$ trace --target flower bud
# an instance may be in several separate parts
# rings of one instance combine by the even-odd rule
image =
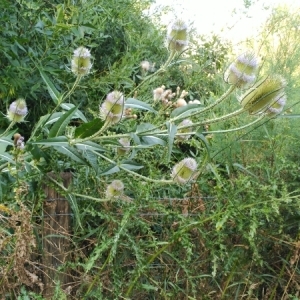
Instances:
[[[172,179],[176,182],[180,184],[184,184],[193,179],[194,178],[197,167],[197,163],[195,159],[191,158],[185,158],[173,167],[171,175]]]
[[[71,63],[71,69],[74,74],[78,76],[79,75],[83,76],[88,74],[89,73],[92,66],[91,60],[91,56],[90,51],[86,48],[81,46],[74,51],[73,57]]]
[[[117,141],[122,145],[122,147],[118,147],[117,149],[117,153],[120,155],[124,155],[130,151],[130,140],[127,138],[122,138]]]
[[[26,115],[27,115],[28,111],[25,100],[21,98],[20,98],[15,101],[11,103],[7,112],[7,117],[10,121],[19,122],[23,122]]]
[[[225,77],[226,82],[230,84],[235,85],[240,88],[248,85],[254,82],[256,78],[255,72],[256,72],[258,65],[256,57],[251,53],[245,53],[237,57],[236,61],[231,64],[226,72]]]
[[[106,99],[103,103],[100,108],[100,115],[103,119],[107,120],[111,123],[109,124],[114,124],[118,123],[121,119],[123,115],[124,105],[124,97],[122,93],[118,91],[113,91],[107,95]]]
[[[188,27],[186,23],[182,20],[178,19],[173,22],[169,27],[168,31],[167,40],[169,47],[170,50],[180,52],[184,50],[184,49],[188,44]]]
[[[179,107],[186,106],[187,104],[187,102],[183,99],[181,98],[176,101],[176,106]]]
[[[114,180],[107,186],[106,193],[106,198],[111,200],[115,200],[119,198],[119,197],[123,195],[124,185],[122,181],[118,180]]]
[[[273,105],[276,101],[285,95],[284,90],[286,84],[285,80],[278,76],[269,76],[264,78],[258,82],[248,91],[241,97],[241,104],[245,109],[249,111],[250,114],[255,114],[263,112],[269,107]]]

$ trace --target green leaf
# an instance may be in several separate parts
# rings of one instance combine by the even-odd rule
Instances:
[[[43,125],[46,126],[52,124],[59,120],[59,118],[65,113],[61,112],[56,112],[50,115],[51,114],[48,114],[46,115],[41,117],[40,120],[41,121],[42,119],[42,123],[45,119],[46,121],[47,122]]]
[[[70,146],[61,146],[57,147],[54,147],[56,151],[67,156],[73,160],[83,164],[86,165],[88,165],[87,161],[83,158],[81,154],[74,148],[73,148]]]
[[[41,70],[39,70],[42,78],[44,82],[45,82],[50,95],[55,104],[58,104],[61,98],[61,95],[57,90],[54,85],[46,74],[46,73]]]
[[[13,146],[13,142],[11,138],[12,137],[0,137],[0,144],[1,146],[4,145],[6,146],[9,145]]]
[[[105,149],[96,143],[95,143],[91,141],[83,141],[85,142],[80,142],[75,144],[75,146],[76,146],[78,150],[85,151],[91,150],[104,152],[105,150]]]
[[[69,145],[68,140],[65,136],[58,136],[60,137],[56,137],[43,140],[32,142],[32,144],[38,144],[48,146],[67,146]]]
[[[143,168],[144,166],[139,164],[134,161],[130,160],[126,160],[122,161],[122,162],[120,166],[121,167],[128,170],[138,170]]]
[[[156,128],[153,124],[149,123],[142,123],[138,125],[136,129],[136,133],[135,131],[136,134],[150,132]]]
[[[111,165],[98,175],[109,175],[120,171],[120,169],[117,165],[113,164]]]
[[[244,172],[254,177],[258,178],[256,175],[248,170],[240,164],[236,163],[233,163],[232,166],[243,171]]]
[[[80,110],[77,110],[75,114],[74,113],[74,118],[76,118],[80,119],[85,122],[87,122],[87,119],[86,118]],[[75,108],[75,105],[71,103],[62,103],[60,106],[65,110],[69,110],[73,108],[74,106]]]
[[[85,123],[80,126],[76,128],[75,133],[75,138],[86,138],[91,136],[100,130],[104,124],[104,122],[102,119],[98,118],[97,118],[92,121],[87,123]]]
[[[12,156],[7,153],[0,153],[0,158],[5,161],[10,163],[15,164],[15,160],[14,160],[13,156]]]
[[[76,105],[75,107],[74,107],[62,115],[51,128],[48,137],[49,135],[49,138],[60,136],[64,131],[69,122],[72,118],[78,108]]]
[[[132,98],[128,98],[125,103],[125,108],[129,108],[140,109],[150,111],[156,114],[157,114],[157,111],[154,109],[148,104],[136,99]]]
[[[144,145],[145,144],[149,146],[156,145],[160,145],[165,146],[166,144],[166,142],[162,139],[156,136],[142,136],[141,139]]]
[[[168,147],[167,158],[167,162],[171,161],[170,160],[173,147],[174,140],[177,130],[177,126],[175,124],[168,122],[166,124],[168,132]]]
[[[176,116],[176,119],[181,118],[185,118],[189,116],[194,112],[197,111],[201,111],[200,109],[201,105],[197,104],[188,104],[188,105],[180,107],[177,108],[173,110],[170,116],[171,118],[175,118]]]

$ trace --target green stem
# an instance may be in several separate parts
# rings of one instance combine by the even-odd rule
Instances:
[[[1,137],[5,136],[6,134],[16,123],[15,121],[12,121],[7,128],[0,136]]]
[[[176,52],[174,51],[172,51],[169,56],[167,60],[163,66],[161,66],[159,70],[158,70],[154,73],[148,76],[138,85],[128,94],[128,96],[133,95],[135,91],[136,91],[149,80],[161,73],[164,72],[174,57]]]
[[[265,117],[265,115],[261,115],[260,117],[254,120],[254,121],[243,126],[231,129],[225,130],[208,131],[202,133],[209,134],[226,133],[231,132],[238,131],[246,128],[251,126],[260,121]]]
[[[195,115],[201,114],[209,110],[210,110],[219,104],[223,101],[235,90],[236,86],[234,85],[232,85],[222,96],[213,103],[205,108],[195,112],[188,116],[190,117],[197,116]],[[175,117],[172,119],[170,119],[170,122],[178,121],[179,120],[187,118],[185,117],[180,117],[180,114],[179,116]]]
[[[72,87],[67,94],[63,97],[62,98],[61,102],[59,103],[62,103],[64,99],[68,98],[73,92],[79,83],[82,77],[83,76],[79,75],[76,77],[76,79]]]

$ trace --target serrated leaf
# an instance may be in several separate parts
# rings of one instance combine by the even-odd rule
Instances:
[[[175,118],[176,116],[176,119],[182,118],[186,118],[187,117],[197,110],[200,111],[200,109],[201,105],[197,104],[190,104],[180,107],[177,108],[173,110],[170,116],[171,118]]]
[[[54,147],[56,151],[67,156],[73,160],[83,164],[88,165],[87,161],[83,158],[81,154],[74,148],[73,148],[70,146],[61,146],[59,147]]]
[[[97,118],[92,121],[87,123],[85,123],[76,128],[75,133],[75,138],[86,138],[91,136],[100,130],[104,124],[104,122],[102,119],[98,118]]]
[[[111,165],[98,175],[108,175],[119,172],[120,170],[120,169],[117,165],[113,164]]]
[[[128,98],[125,103],[125,108],[129,108],[140,109],[150,111],[156,114],[157,114],[157,111],[154,109],[148,104],[136,99],[132,98]]]
[[[75,114],[74,113],[74,118],[76,118],[80,119],[85,122],[87,122],[87,119],[86,118],[80,110],[77,110]],[[65,110],[69,110],[73,108],[74,106],[75,108],[75,105],[71,103],[62,103],[60,106]]]
[[[167,158],[167,162],[171,161],[170,160],[173,147],[174,140],[177,130],[177,126],[175,124],[168,122],[166,124],[168,132],[168,147]]]
[[[33,142],[31,143],[36,145],[38,144],[40,145],[51,146],[67,146],[69,145],[68,140],[65,136],[58,136],[60,137],[56,137],[42,140]]]
[[[55,104],[58,104],[60,100],[61,96],[61,95],[57,90],[54,85],[46,74],[46,73],[41,70],[39,70],[42,78],[44,82],[45,82],[50,95]]]
[[[66,127],[69,123],[76,111],[78,107],[76,106],[74,107],[62,115],[56,122],[52,127],[49,132],[49,138],[60,136],[65,130]]]

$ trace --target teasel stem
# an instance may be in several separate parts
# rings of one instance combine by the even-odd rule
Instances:
[[[222,96],[213,103],[203,109],[202,109],[191,114],[187,116],[180,117],[180,115],[170,120],[170,122],[172,122],[188,118],[198,115],[199,115],[210,110],[219,104],[227,98],[236,88],[235,84],[234,86],[233,84]]]

